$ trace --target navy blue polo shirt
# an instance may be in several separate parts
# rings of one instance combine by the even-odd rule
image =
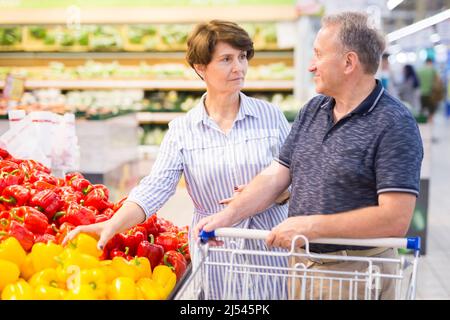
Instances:
[[[423,157],[423,146],[417,123],[408,109],[398,100],[385,91],[377,79],[376,87],[360,105],[335,124],[333,118],[334,99],[323,95],[319,95],[310,100],[300,111],[282,148],[277,161],[290,169],[292,181],[291,188],[291,197],[289,201],[289,216],[320,214],[333,214],[370,206],[378,206],[378,195],[385,192],[406,192],[418,196],[419,190],[421,164]],[[363,249],[363,247],[348,247],[329,245],[311,245],[311,251],[327,252],[345,249]]]

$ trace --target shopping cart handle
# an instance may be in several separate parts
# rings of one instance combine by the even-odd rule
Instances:
[[[210,239],[215,237],[215,230],[209,232],[202,230],[201,230],[199,235],[200,241],[205,243],[206,242]]]
[[[380,247],[404,248],[418,251],[421,249],[421,241],[420,237],[410,237],[406,238],[379,238],[357,239],[333,238],[323,238],[310,241],[310,243],[330,244],[339,245],[367,246]],[[199,235],[201,242],[206,242],[210,239],[216,237],[230,237],[234,238],[257,239],[264,240],[270,232],[267,230],[245,229],[235,228],[219,228],[209,232],[201,231]]]
[[[419,237],[408,237],[407,240],[407,249],[412,249],[416,251],[420,251],[421,247],[421,238]]]

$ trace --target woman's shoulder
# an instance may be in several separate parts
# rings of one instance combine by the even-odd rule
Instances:
[[[262,115],[274,117],[284,113],[280,110],[280,107],[268,101],[258,98],[253,97],[245,96],[245,103],[246,107],[251,109],[251,112],[256,114],[257,115]]]

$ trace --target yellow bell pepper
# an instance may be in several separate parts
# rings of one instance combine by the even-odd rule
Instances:
[[[47,268],[36,273],[29,279],[29,283],[34,287],[36,287],[40,285],[50,286],[51,287],[64,289],[65,288],[65,284],[59,276],[56,269],[51,268]]]
[[[93,288],[89,285],[88,284],[84,284],[76,287],[68,291],[64,297],[64,300],[96,300],[97,298],[97,294]]]
[[[25,259],[20,268],[20,276],[26,280],[28,281],[35,272],[32,261],[32,257],[29,253],[25,258]]]
[[[19,279],[17,282],[6,285],[2,292],[1,296],[2,300],[33,300],[34,298],[33,289],[29,283],[28,283],[23,279]]]
[[[61,245],[56,244],[52,242],[44,243],[40,242],[34,244],[30,253],[34,270],[37,272],[47,268],[57,268],[57,262],[55,259],[55,257],[62,253],[63,249]]]
[[[20,242],[14,237],[9,237],[1,242],[0,245],[0,259],[6,260],[10,261],[14,263],[20,268],[25,259],[26,255],[27,255],[26,252],[20,244]]]
[[[114,269],[118,272],[120,276],[128,277],[133,279],[135,281],[143,277],[151,277],[151,273],[152,275],[150,264],[148,259],[144,257],[136,257],[129,261],[122,257],[114,257],[111,264]]]
[[[98,258],[102,255],[102,251],[97,248],[97,243],[98,241],[93,237],[85,233],[80,233],[72,240],[68,243],[68,247],[69,247],[78,251],[92,256],[96,258]]]
[[[101,268],[95,268],[93,269],[82,270],[80,273],[80,284],[81,286],[85,285],[89,285],[94,291],[96,295],[96,299],[106,299],[107,290],[106,279],[104,272]]]
[[[34,298],[37,300],[63,300],[66,294],[66,290],[60,288],[56,288],[51,286],[41,284],[34,287]]]
[[[113,300],[133,300],[137,299],[137,292],[135,283],[132,278],[124,277],[119,277],[114,279],[108,287],[107,295],[108,299]]]
[[[149,278],[142,278],[138,280],[137,284],[136,284],[139,290],[142,294],[144,299],[147,300],[161,300],[166,299],[165,291],[161,285],[154,280]]]
[[[105,275],[106,281],[107,283],[111,283],[115,278],[119,277],[119,273],[118,272],[112,265],[112,260],[104,260],[100,261],[100,268],[103,272]]]
[[[132,261],[134,262],[137,267],[138,271],[138,279],[143,278],[151,277],[152,275],[151,267],[148,258],[144,257],[135,257]]]
[[[72,265],[78,266],[81,269],[88,269],[100,267],[100,261],[96,258],[92,256],[70,248],[66,247],[61,253],[61,254],[56,257],[56,261],[65,268],[66,268]]]
[[[10,261],[6,260],[0,259],[0,291],[1,291],[9,284],[14,283],[19,279],[20,273],[19,267],[14,263]]]
[[[153,270],[153,272],[152,279],[162,287],[163,291],[163,299],[166,299],[169,295],[175,286],[176,284],[176,276],[174,272],[173,272],[171,268],[165,265],[157,265]]]

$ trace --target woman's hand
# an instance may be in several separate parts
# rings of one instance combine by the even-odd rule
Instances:
[[[80,233],[86,233],[91,235],[98,239],[97,248],[102,251],[104,247],[109,240],[115,235],[116,231],[112,226],[109,220],[105,221],[89,225],[82,225],[78,226],[69,232],[62,241],[62,245],[65,246],[68,242],[74,238]]]
[[[235,222],[232,218],[229,207],[228,210],[224,210],[219,212],[215,214],[204,218],[199,221],[193,230],[193,234],[195,241],[198,241],[200,232],[203,230],[209,232],[222,227],[228,227],[232,226]],[[222,243],[213,239],[209,242],[214,245],[219,245]]]
[[[247,185],[240,185],[234,188],[234,192],[232,197],[220,200],[219,203],[220,204],[228,205],[239,193],[243,191],[246,186]]]

